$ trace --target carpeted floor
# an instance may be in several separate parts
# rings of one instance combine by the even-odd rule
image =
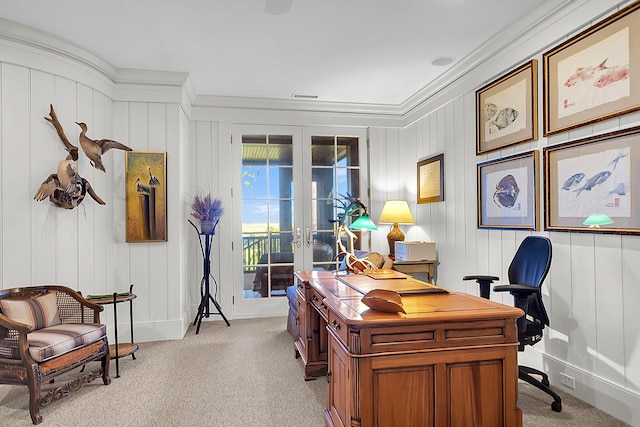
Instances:
[[[191,327],[183,340],[141,343],[136,361],[129,357],[120,360],[120,378],[115,378],[115,362],[111,363],[112,384],[105,387],[99,379],[75,393],[42,409],[43,426],[199,426],[324,427],[322,410],[326,402],[326,382],[323,377],[315,381],[304,381],[301,361],[294,358],[292,339],[286,330],[286,318],[234,320],[229,328],[222,322],[204,322],[198,335]],[[550,410],[550,399],[525,383],[521,383],[519,397],[525,427],[542,426],[618,427],[626,424],[560,391],[563,401],[563,410],[560,414]],[[0,426],[30,426],[31,422],[28,410],[28,393],[26,387],[0,385]]]

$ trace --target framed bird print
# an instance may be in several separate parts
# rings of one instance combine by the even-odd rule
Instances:
[[[132,243],[137,242],[156,242],[167,241],[166,175],[166,152],[134,151],[127,151],[125,155],[126,175],[125,181],[126,189],[126,242]]]
[[[636,2],[630,6],[601,21],[590,28],[543,54],[544,96],[544,136],[554,134],[599,121],[608,119],[640,109],[640,2]]]

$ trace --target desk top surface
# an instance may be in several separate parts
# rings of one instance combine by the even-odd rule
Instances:
[[[325,295],[324,303],[335,313],[349,324],[370,323],[401,323],[418,321],[423,322],[460,321],[502,319],[511,318],[516,319],[522,316],[523,312],[519,309],[468,294],[450,291],[443,293],[411,294],[402,296],[402,302],[406,313],[387,313],[372,310],[361,301],[363,294],[371,290],[380,289],[397,290],[398,287],[408,286],[415,287],[437,287],[411,278],[399,279],[376,280],[364,275],[351,275],[348,280],[351,285],[356,284],[356,289],[352,286],[345,285],[344,277],[337,276],[332,272],[300,271],[295,274],[301,279]]]

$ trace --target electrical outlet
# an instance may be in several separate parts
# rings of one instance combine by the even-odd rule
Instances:
[[[572,377],[563,373],[560,373],[560,383],[569,388],[574,389],[575,389],[575,379]]]

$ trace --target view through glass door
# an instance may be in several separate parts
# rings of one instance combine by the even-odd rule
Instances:
[[[366,187],[366,162],[361,160],[366,159],[366,131],[361,129],[311,128],[305,128],[303,138],[310,153],[304,157],[310,160],[310,166],[304,169],[311,172],[305,176],[308,190],[305,204],[312,215],[310,219],[312,231],[312,266],[306,266],[318,270],[334,270],[340,266],[336,256],[338,252],[336,238],[336,224],[333,220],[337,219],[339,200],[343,200],[350,195],[361,199],[365,196],[360,190]],[[358,236],[355,247],[359,248],[362,243],[361,232],[354,232]]]
[[[334,225],[330,220],[336,218],[336,199],[347,194],[359,197],[362,184],[361,148],[364,134],[337,136],[333,130],[305,129],[303,138],[299,127],[264,127],[248,126],[234,126],[233,132],[234,152],[241,165],[240,173],[234,179],[234,216],[239,227],[234,226],[234,236],[241,235],[240,241],[234,237],[234,248],[241,247],[242,251],[234,250],[235,266],[241,265],[242,279],[236,281],[234,296],[234,316],[285,314],[287,309],[286,288],[293,284],[293,271],[305,269],[335,270],[336,266],[336,248]]]

